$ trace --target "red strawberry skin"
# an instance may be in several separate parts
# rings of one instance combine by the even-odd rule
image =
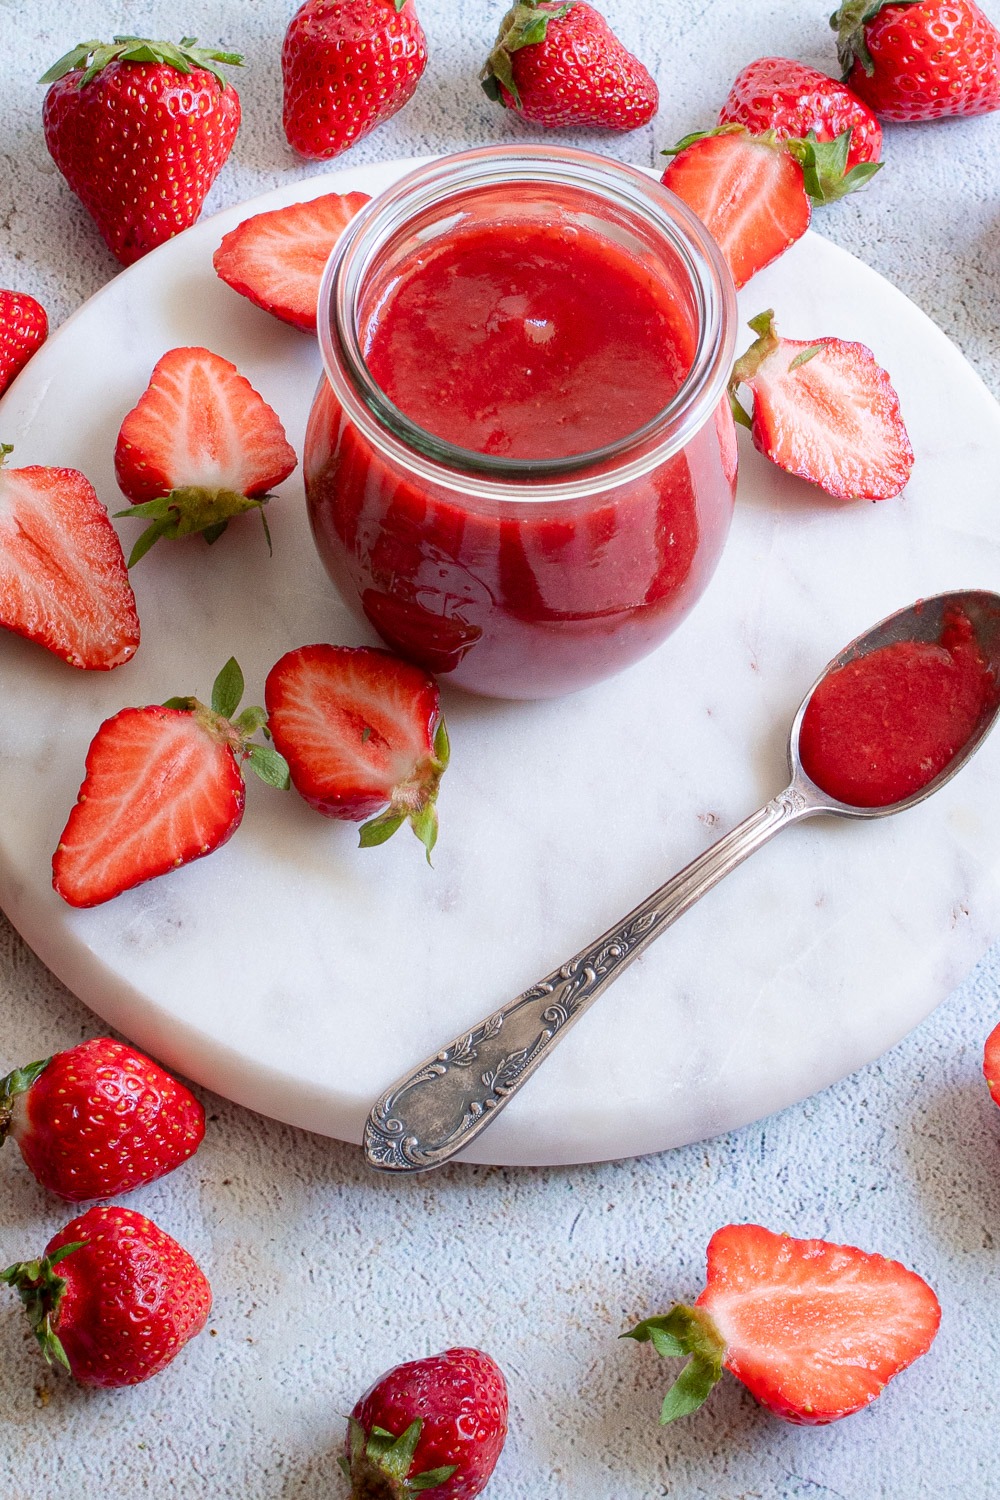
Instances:
[[[730,1225],[718,1231],[709,1243],[707,1287],[694,1305],[708,1313],[727,1345],[723,1363],[760,1402],[784,1420],[801,1425],[823,1425],[862,1409],[877,1397],[889,1380],[930,1348],[941,1318],[937,1296],[920,1276],[894,1261],[847,1246],[777,1234],[757,1225]]]
[[[265,684],[265,704],[275,745],[288,761],[293,785],[308,803],[327,816],[356,822],[372,816],[392,800],[394,792],[418,776],[421,766],[434,756],[435,732],[441,716],[438,686],[426,673],[383,650],[316,644],[287,652],[271,670]]]
[[[995,1102],[1000,1106],[1000,1024],[991,1033],[986,1042],[984,1050],[984,1073],[990,1093]]]
[[[703,136],[674,155],[661,180],[697,214],[716,240],[731,271],[737,288],[741,288],[752,276],[783,254],[810,227],[811,207],[801,166],[786,152],[735,128],[732,132]]]
[[[120,488],[133,505],[149,501],[181,488],[230,492],[238,496],[259,497],[284,480],[298,462],[276,414],[230,361],[200,346],[169,350],[156,364],[146,391],[122,423],[115,450],[115,471]]]
[[[0,396],[4,393],[25,364],[46,339],[48,332],[48,321],[46,311],[39,302],[28,294],[0,288]]]
[[[426,39],[412,0],[397,5],[396,0],[306,0],[288,24],[281,55],[283,86],[283,126],[289,145],[306,159],[328,159],[342,153],[392,116],[411,99],[427,63]]]
[[[582,0],[567,5],[556,0],[521,0],[502,20],[497,43],[481,75],[487,93],[526,120],[545,127],[579,126],[629,131],[650,123],[660,103],[657,85],[645,65],[623,45],[598,9]],[[550,17],[542,40],[523,44],[516,40],[519,30],[546,15]]]
[[[43,122],[46,147],[69,186],[91,214],[112,255],[127,266],[195,222],[211,186],[231,152],[242,114],[236,90],[202,67],[184,73],[166,64],[114,61],[84,85],[84,68],[76,68],[51,84],[44,99]]]
[[[316,199],[252,216],[226,235],[213,256],[213,266],[223,281],[261,308],[304,332],[316,333],[318,292],[325,265],[342,231],[361,207],[370,200],[367,194],[354,192],[346,194],[327,194]]]
[[[849,88],[883,119],[902,123],[955,116],[972,116],[1000,109],[1000,32],[972,0],[933,0],[907,5],[882,2],[882,8],[863,24],[863,40],[871,59],[871,73],[846,44],[841,30],[841,55]],[[853,30],[858,26],[857,5],[844,4],[830,22],[837,29],[845,15]]]
[[[434,1356],[401,1364],[382,1375],[356,1404],[351,1416],[369,1434],[375,1425],[398,1437],[417,1419],[423,1424],[408,1476],[455,1465],[455,1473],[427,1492],[442,1500],[472,1500],[481,1494],[494,1470],[506,1437],[508,1413],[506,1381],[498,1365],[486,1354],[474,1348],[453,1348]],[[366,1488],[364,1471],[352,1475],[352,1497],[383,1495],[389,1500],[411,1492],[399,1487]]]
[[[187,1088],[138,1050],[108,1037],[96,1038],[54,1055],[27,1089],[16,1093],[9,1108],[9,1134],[16,1142],[26,1165],[42,1186],[73,1202],[125,1194],[176,1169],[196,1151],[204,1136],[204,1109]],[[3,1089],[0,1083],[0,1143],[5,1135]]]
[[[39,644],[79,669],[110,670],[130,660],[139,645],[140,629],[135,599],[118,536],[92,486],[80,471],[39,466],[16,468],[0,466],[0,625]]]
[[[87,754],[84,781],[53,858],[53,887],[70,905],[87,908],[215,850],[231,837],[243,817],[246,786],[233,748],[209,732],[194,713],[170,707],[125,708],[100,726]]]
[[[208,1281],[188,1252],[149,1219],[127,1207],[93,1207],[64,1227],[46,1246],[47,1257],[75,1241],[83,1244],[58,1262],[57,1272],[67,1282],[53,1324],[75,1378],[84,1385],[118,1387],[137,1384],[161,1372],[177,1356],[184,1344],[204,1328],[213,1300]]]
[[[773,130],[779,139],[806,137],[811,131],[821,143],[831,141],[848,129],[852,131],[847,170],[861,163],[880,161],[882,146],[882,129],[874,113],[840,81],[790,58],[764,57],[747,64],[737,76],[719,113],[718,124],[738,123],[755,135]]]

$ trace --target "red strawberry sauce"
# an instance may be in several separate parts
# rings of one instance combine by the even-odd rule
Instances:
[[[674,628],[706,586],[728,532],[735,478],[735,447],[728,410],[720,407],[682,449],[641,476],[586,497],[538,498],[523,474],[499,471],[510,482],[500,500],[418,478],[382,455],[344,415],[328,383],[323,384],[314,405],[306,445],[306,487],[317,545],[330,573],[394,649],[471,691],[510,697],[549,697],[596,681],[646,654]],[[565,189],[573,214],[510,215],[510,189],[486,191],[460,223],[418,243],[386,272],[369,277],[359,307],[359,345],[373,381],[421,431],[463,450],[506,460],[561,460],[621,442],[658,417],[681,387],[695,357],[696,310],[677,264],[637,250],[601,224],[599,200],[586,215]],[[593,460],[564,477],[600,472]]]
[[[976,640],[971,621],[958,609],[947,616],[939,643],[899,642],[868,652],[828,675],[812,696],[801,725],[800,748],[803,769],[818,786],[842,802],[863,807],[885,806],[918,792],[946,767],[968,739],[984,713],[996,704],[999,689]]]

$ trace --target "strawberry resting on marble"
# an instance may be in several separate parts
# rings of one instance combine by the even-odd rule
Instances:
[[[197,38],[184,37],[179,44],[118,35],[110,45],[93,40],[79,44],[57,62],[39,81],[50,85],[44,100],[43,119],[46,147],[69,186],[90,213],[110,250],[126,266],[195,222],[209,190],[230,153],[241,119],[239,96],[220,71],[220,65],[241,65],[238,54],[197,47]]]
[[[117,482],[133,507],[117,516],[137,516],[150,522],[133,546],[128,566],[135,564],[161,537],[175,538],[201,532],[209,543],[217,540],[233,517],[253,509],[259,513],[270,542],[263,508],[271,497],[269,492],[292,472],[298,462],[278,416],[231,362],[201,346],[171,349],[156,364],[146,390],[122,423],[114,455]]]
[[[137,1384],[161,1372],[206,1324],[213,1300],[208,1281],[190,1254],[152,1221],[131,1209],[114,1206],[91,1207],[54,1236],[38,1260],[16,1263],[0,1272],[0,1279],[19,1292],[32,1329],[48,1364],[61,1363],[82,1385],[120,1387]]]
[[[718,124],[739,123],[755,135],[773,131],[779,139],[805,139],[811,134],[821,143],[832,142],[846,131],[851,131],[847,163],[848,170],[862,163],[878,163],[881,157],[882,131],[876,115],[842,82],[791,58],[763,57],[748,63],[736,77],[719,114]]]
[[[497,38],[479,77],[487,96],[528,121],[547,127],[598,127],[627,132],[648,124],[658,110],[658,87],[646,67],[616,36],[601,13],[585,0],[517,0],[501,21]]]
[[[864,344],[829,337],[808,342],[778,337],[771,310],[753,319],[749,325],[759,338],[735,364],[730,386],[731,405],[737,421],[751,430],[755,447],[779,467],[818,486],[836,498],[880,500],[896,496],[907,483],[913,464],[913,453],[902,417],[898,397],[887,374]],[[753,393],[753,413],[751,418],[735,396],[741,384]]]
[[[41,1185],[73,1202],[124,1194],[175,1169],[196,1151],[204,1136],[204,1110],[188,1089],[137,1049],[108,1037],[99,1037],[13,1071],[0,1082],[0,1146],[8,1136],[16,1142],[24,1162]]]
[[[436,802],[439,784],[449,759],[449,744],[436,683],[427,673],[382,649],[315,644],[288,651],[271,670],[265,683],[265,702],[275,745],[287,760],[293,786],[308,803],[326,816],[352,821],[367,820],[359,832],[361,847],[384,843],[406,820],[423,844],[429,861],[438,829]]]
[[[437,1355],[404,1363],[385,1372],[357,1402],[351,1415],[341,1466],[351,1485],[351,1500],[401,1500],[426,1492],[441,1500],[472,1500],[483,1492],[496,1465],[507,1434],[508,1400],[505,1378],[495,1361],[477,1348],[451,1348]]]
[[[5,461],[13,448],[0,443],[0,626],[36,642],[78,669],[110,670],[132,659],[140,640],[139,619],[121,545],[104,506],[86,477],[77,470],[44,466],[8,467]]]
[[[318,295],[322,274],[332,249],[350,220],[369,199],[367,194],[356,192],[345,194],[327,194],[312,200],[253,215],[224,236],[212,259],[215,270],[223,281],[261,308],[293,326],[307,332],[316,333]]]
[[[881,118],[901,122],[921,121],[945,117],[972,116],[1000,109],[1000,31],[973,0],[844,0],[829,21],[838,36],[838,54],[848,86]]]
[[[41,304],[28,294],[0,288],[0,394],[1,396],[34,353],[46,339],[48,332],[47,314]]]
[[[87,753],[84,781],[52,859],[54,889],[75,907],[91,907],[213,851],[230,838],[242,820],[245,801],[244,762],[266,783],[284,788],[288,783],[287,765],[271,747],[250,741],[267,724],[264,709],[250,706],[234,718],[245,686],[239,666],[231,658],[214,682],[210,707],[191,697],[172,699],[162,705],[124,709],[100,725]]]
[[[676,1304],[667,1315],[646,1319],[624,1336],[650,1343],[662,1357],[691,1357],[664,1400],[660,1421],[666,1423],[700,1408],[726,1368],[764,1405],[784,1421],[807,1425],[823,1425],[863,1409],[880,1395],[886,1384],[929,1348],[940,1324],[940,1308],[934,1292],[919,1276],[895,1261],[851,1247],[814,1239],[796,1239],[753,1224],[733,1224],[716,1231],[707,1248],[707,1285],[692,1307]]]
[[[723,124],[711,130],[692,133],[663,153],[673,158],[660,179],[696,213],[716,240],[739,288],[788,249],[809,229],[813,202],[832,202],[863,185],[877,167],[865,163],[848,170],[849,130],[828,143],[813,139],[781,138],[773,131],[755,135],[740,124]]]

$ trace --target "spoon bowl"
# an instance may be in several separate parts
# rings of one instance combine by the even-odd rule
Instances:
[[[782,792],[698,856],[601,937],[514,1000],[489,1015],[398,1080],[374,1105],[365,1127],[364,1150],[368,1163],[381,1171],[410,1173],[442,1166],[475,1139],[534,1072],[571,1025],[636,957],[686,910],[748,856],[790,823],[821,814],[860,818],[884,817],[920,804],[956,775],[983,741],[1000,713],[1000,596],[986,591],[962,590],[924,599],[886,618],[846,646],[824,669],[806,694],[791,724],[788,749],[790,782]],[[972,729],[937,773],[904,798],[871,806],[838,800],[810,778],[801,761],[802,722],[818,689],[838,670],[881,649],[905,643],[941,644],[946,626],[959,615],[968,621],[992,690],[985,695]]]

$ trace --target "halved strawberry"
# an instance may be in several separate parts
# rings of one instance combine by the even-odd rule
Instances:
[[[263,507],[271,497],[268,492],[290,474],[298,461],[277,415],[230,361],[200,346],[169,350],[156,364],[146,391],[122,423],[115,450],[116,480],[134,508],[115,514],[140,516],[151,521],[134,546],[128,562],[131,567],[161,537],[171,538],[202,532],[213,543],[234,516],[251,509],[259,510],[269,540]]]
[[[984,1061],[983,1070],[990,1093],[995,1102],[1000,1106],[1000,1023],[991,1033],[986,1042],[984,1050]]]
[[[78,470],[40,466],[4,467],[12,446],[0,443],[0,626],[33,640],[77,668],[108,670],[127,662],[137,650],[140,634],[135,598],[129,580],[121,545],[106,511],[88,480]]]
[[[249,741],[267,722],[263,708],[250,707],[232,720],[243,693],[243,674],[231,658],[214,682],[210,708],[193,698],[172,699],[163,705],[124,709],[100,725],[87,753],[85,779],[53,857],[53,887],[71,906],[90,907],[213,851],[229,839],[243,818],[245,789],[241,766],[245,760],[264,781],[277,786],[288,785],[287,765],[271,748]]]
[[[901,414],[898,397],[887,374],[865,345],[832,337],[802,342],[778,337],[771,310],[749,321],[759,338],[735,364],[729,391],[735,419],[751,430],[755,447],[780,467],[819,486],[837,499],[885,499],[897,495],[907,482],[913,465],[913,453]],[[735,397],[739,384],[747,384],[754,396],[752,420]]]
[[[265,702],[274,743],[288,761],[292,783],[305,800],[326,816],[353,821],[368,819],[360,831],[361,847],[384,843],[407,819],[429,856],[437,836],[436,796],[450,752],[436,684],[425,672],[381,649],[315,644],[287,652],[270,671],[265,686]]]
[[[710,1240],[707,1257],[707,1286],[693,1306],[675,1305],[668,1315],[646,1319],[624,1336],[651,1343],[661,1356],[692,1357],[663,1402],[661,1423],[697,1410],[727,1368],[764,1405],[787,1422],[820,1426],[862,1409],[880,1394],[887,1382],[929,1349],[940,1323],[940,1305],[924,1279],[897,1262],[851,1247],[813,1239],[796,1239],[750,1223],[721,1228]]]
[[[303,331],[316,333],[319,286],[325,265],[344,228],[369,199],[368,194],[356,192],[345,194],[328,194],[310,201],[254,215],[225,235],[213,258],[214,269],[223,281],[261,308]]]

